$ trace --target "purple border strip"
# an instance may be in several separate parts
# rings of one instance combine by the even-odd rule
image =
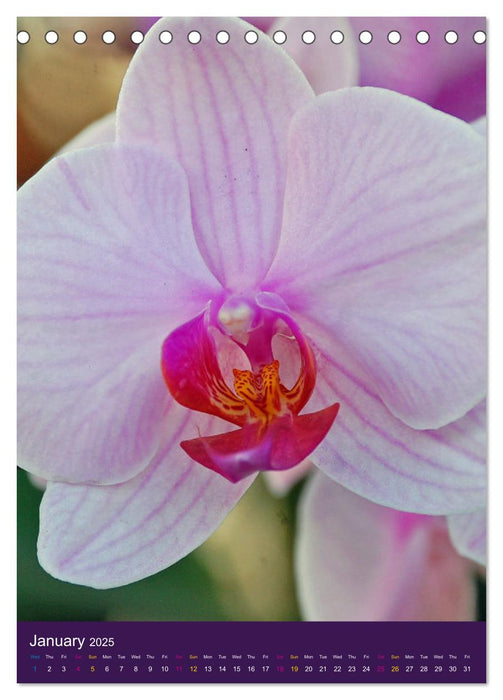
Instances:
[[[18,622],[18,683],[362,683],[486,683],[486,624],[482,622],[126,622],[51,622]]]

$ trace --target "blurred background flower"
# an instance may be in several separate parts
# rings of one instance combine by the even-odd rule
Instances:
[[[468,121],[472,121],[486,113],[486,52],[484,43],[477,43],[474,39],[474,33],[487,30],[485,17],[390,17],[362,18],[351,18],[351,24],[356,34],[366,30],[372,33],[372,41],[368,44],[359,43],[360,75],[359,84],[385,87],[419,99],[438,109]],[[391,46],[387,36],[391,31],[399,32],[401,38],[398,44]],[[418,32],[427,33],[429,38],[427,43],[422,44],[416,39]],[[444,38],[448,32],[455,32],[458,38],[451,44]]]
[[[18,185],[22,183],[32,175],[60,148],[90,123],[115,109],[119,91],[125,71],[137,46],[130,36],[135,31],[147,32],[154,18],[88,17],[27,17],[18,19],[18,31],[27,31],[31,38],[27,43],[18,45],[17,111],[18,117]],[[102,40],[105,31],[114,31],[115,42],[108,44]],[[74,39],[75,32],[85,32],[87,39],[80,45]],[[56,32],[58,36],[56,43],[48,43],[45,38],[47,32]]]
[[[102,590],[66,583],[53,578],[40,567],[36,554],[39,523],[39,510],[43,483],[34,484],[28,473],[18,469],[18,620],[178,620],[299,620],[300,615],[296,601],[292,554],[296,504],[299,490],[294,490],[285,498],[273,498],[262,479],[257,479],[221,527],[197,550],[169,568],[135,583],[107,590]]]
[[[23,620],[291,620],[308,619],[440,620],[485,619],[485,568],[455,552],[447,536],[444,518],[406,514],[374,504],[344,489],[319,473],[299,483],[283,497],[272,496],[262,476],[258,478],[219,529],[200,548],[173,566],[141,581],[109,590],[97,590],[56,580],[43,570],[37,561],[38,512],[42,493],[30,481],[27,473],[18,469],[18,619]],[[312,518],[313,503],[319,511]]]
[[[403,512],[384,507],[362,498],[342,487],[318,472],[312,476],[302,494],[299,509],[298,537],[296,543],[296,568],[298,592],[304,618],[310,620],[411,621],[466,621],[475,619],[476,612],[475,563],[460,556],[451,543],[445,518]]]
[[[284,31],[288,37],[283,47],[299,65],[317,93],[352,85],[383,87],[421,100],[436,108],[470,122],[486,113],[486,44],[474,40],[475,33],[486,31],[486,20],[482,17],[368,17],[341,18],[333,17],[301,18],[276,18],[267,31],[271,36],[278,30]],[[306,44],[302,38],[306,30],[313,32],[316,38],[313,44]],[[359,40],[361,32],[371,33],[371,41],[365,43]],[[458,35],[453,44],[444,38],[449,31]],[[338,32],[337,44],[331,40],[332,32]],[[396,43],[391,43],[388,37],[393,32]]]

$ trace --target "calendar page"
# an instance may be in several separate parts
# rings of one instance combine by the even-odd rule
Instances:
[[[18,683],[479,684],[486,683],[486,218],[486,20],[482,17],[358,17],[19,17],[17,30],[18,194]]]

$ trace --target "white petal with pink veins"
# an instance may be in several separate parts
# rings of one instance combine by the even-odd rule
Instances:
[[[440,515],[470,511],[485,506],[487,482],[486,455],[486,410],[485,401],[479,404],[462,418],[437,430],[414,430],[392,415],[375,392],[366,385],[365,376],[357,364],[343,349],[332,343],[331,350],[337,361],[320,354],[318,358],[318,376],[315,397],[307,407],[313,410],[337,399],[341,405],[337,418],[325,439],[311,456],[312,462],[337,482],[360,495],[383,505],[401,510]]]
[[[191,196],[193,223],[197,242],[208,265],[225,287],[233,291],[245,291],[260,283],[272,260],[280,235],[286,167],[287,132],[292,115],[301,106],[311,101],[313,92],[300,70],[267,36],[261,34],[255,45],[246,44],[244,36],[251,26],[237,18],[172,18],[159,21],[136,52],[124,81],[118,105],[118,138],[120,142],[147,144],[180,162],[187,173]],[[228,31],[231,40],[223,46],[214,41],[218,31]],[[169,30],[175,39],[168,45],[163,45],[158,38],[160,32]],[[188,43],[187,36],[191,30],[199,30],[202,40],[197,44]]]
[[[348,19],[344,18],[318,17],[289,17],[277,19],[269,29],[268,34],[272,37],[277,30],[285,31],[288,40],[281,46],[302,70],[314,90],[317,94],[342,88],[358,85],[359,70],[358,45],[352,28]],[[330,36],[335,29],[343,34],[343,41],[338,44],[333,43]],[[314,33],[315,39],[310,45],[302,39],[306,31]]]
[[[192,433],[218,430],[219,419],[193,414],[179,406],[173,406],[177,427],[166,440],[145,471],[129,481],[117,485],[93,486],[50,483],[43,497],[38,548],[40,563],[53,577],[98,588],[116,587],[147,577],[173,564],[201,544],[218,526],[249,486],[253,478],[235,485],[190,460],[180,447],[179,442]]]
[[[283,232],[279,249],[267,281],[285,300],[293,312],[301,311],[325,329],[334,343],[344,345],[365,371],[367,385],[379,394],[393,414],[413,428],[437,428],[462,416],[486,395],[486,189],[485,140],[469,125],[407,97],[384,90],[369,88],[351,88],[319,96],[311,105],[295,115],[290,133],[290,153]]]
[[[161,343],[173,326],[203,308],[219,286],[205,267],[192,237],[187,186],[183,172],[177,165],[142,149],[105,145],[73,152],[54,159],[20,190],[18,206],[19,333],[18,404],[19,465],[46,479],[90,483],[111,483],[128,479],[143,469],[157,450],[166,422],[167,391],[160,370]]]

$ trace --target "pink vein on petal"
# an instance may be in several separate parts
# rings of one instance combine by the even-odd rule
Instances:
[[[208,141],[202,132],[201,123],[196,107],[198,101],[195,97],[192,74],[189,70],[186,75],[186,81],[187,89],[191,98],[192,113],[194,118],[195,126],[197,133],[197,138],[200,148],[199,150],[201,162],[201,166],[200,171],[203,177],[204,185],[207,195],[210,193],[209,170],[205,145]],[[197,244],[206,261],[211,259],[206,241],[197,235],[197,221],[196,212],[193,211]],[[211,228],[214,235],[217,229],[214,206],[213,197],[207,196],[207,203],[208,211],[203,212],[211,221]],[[222,246],[215,245],[218,255],[219,269],[222,269],[224,264]],[[181,140],[177,140],[176,145],[177,154],[183,152]],[[176,110],[173,110],[172,121],[175,125],[179,123],[176,117]],[[210,89],[209,81],[205,81],[207,89]]]
[[[59,160],[59,169],[63,174],[69,185],[72,190],[83,208],[87,211],[91,211],[91,207],[88,200],[84,195],[77,179],[68,165],[65,160]]]
[[[62,564],[68,563],[83,550],[100,534],[104,532],[111,523],[116,519],[118,515],[124,511],[137,496],[137,495],[152,478],[157,469],[152,469],[148,475],[138,485],[137,489],[133,492],[118,511],[113,513],[109,520],[105,521],[100,528],[96,531],[66,558],[62,560]],[[169,498],[170,493],[174,491],[184,482],[190,471],[190,469],[182,474],[172,487],[161,504],[156,510],[151,512],[141,523],[147,522],[151,518],[153,513],[163,507]],[[167,447],[168,449],[176,445],[183,433],[190,418],[190,413],[188,412],[184,421],[178,428],[172,437]],[[129,533],[126,533],[121,538],[117,538],[114,542],[124,538]],[[109,490],[110,498],[114,494]],[[90,494],[87,490],[85,497]],[[137,529],[138,525],[136,525],[133,530]],[[102,551],[102,548],[96,551]],[[163,451],[167,451],[165,447]],[[109,546],[109,542],[105,547]]]
[[[218,50],[213,49],[215,62],[220,68],[222,73],[225,78],[229,92],[233,97],[238,109],[240,123],[246,136],[246,140],[249,145],[248,149],[248,153],[251,163],[251,170],[256,177],[258,173],[258,169],[254,151],[251,147],[252,141],[248,125],[243,112],[243,108],[236,94],[233,81],[230,77],[225,62],[218,56]],[[232,163],[230,156],[227,142],[225,138],[225,130],[219,117],[218,119],[220,136],[224,147],[225,159],[226,163]],[[203,71],[208,83],[212,102],[214,106],[216,114],[219,115],[218,106],[216,103],[216,98],[209,79],[207,66],[203,66]],[[236,208],[236,198],[232,197],[232,211],[233,219],[236,230],[240,230]],[[262,220],[261,202],[260,197],[255,197],[254,202],[255,208],[258,209],[257,216],[258,222]],[[238,235],[236,241],[241,259],[245,260],[241,242],[241,235]],[[249,77],[242,62],[236,54],[235,58],[240,65],[247,78]],[[262,235],[260,235],[260,242],[257,246],[257,252],[262,249]],[[262,234],[262,227],[257,227],[256,233]],[[249,82],[253,85],[252,81]]]
[[[336,395],[340,396],[342,406],[346,405],[350,407],[358,418],[366,425],[370,426],[381,437],[388,442],[398,447],[411,456],[417,457],[422,461],[432,466],[437,467],[441,466],[443,470],[450,471],[455,474],[464,472],[451,467],[449,468],[441,464],[413,451],[404,443],[398,440],[372,422],[361,413],[350,399],[342,394],[340,390],[332,381],[325,377],[325,381],[330,385]],[[325,359],[333,366],[353,382],[365,393],[372,398],[381,403],[380,398],[375,394],[369,391],[356,377],[336,363],[333,359],[325,355]],[[382,464],[396,473],[401,473],[399,469],[394,469],[390,463],[386,462],[381,458],[370,450],[367,445],[361,443],[351,430],[340,421],[338,425],[339,428],[352,435],[362,448],[366,452]],[[470,452],[460,448],[449,445],[450,448],[474,460],[482,466],[485,464],[484,460]],[[421,431],[434,439],[443,442],[440,436],[434,434],[434,431]],[[419,481],[429,484],[435,484],[428,480],[415,477]],[[329,400],[328,395],[324,401]],[[319,392],[323,393],[322,388]]]
[[[279,174],[284,168],[281,162],[279,151],[279,145],[271,119],[270,113],[264,98],[263,92],[256,86],[246,64],[238,54],[234,58],[240,67],[242,74],[248,78],[249,84],[257,103],[260,107],[264,120],[268,127],[268,133],[271,143],[271,150],[269,155],[272,155],[276,173]],[[246,133],[248,143],[253,145],[253,140],[245,117],[241,103],[237,100],[239,111],[240,121]],[[277,201],[280,202],[284,194],[282,184],[281,177],[275,176],[275,189]],[[217,59],[221,66],[222,71],[225,75],[229,90],[233,90],[233,83],[229,75],[225,62],[221,59]],[[251,161],[251,165],[254,173],[258,173],[259,169],[257,163],[255,150],[249,147],[248,152]],[[262,202],[260,197],[255,197],[254,202],[258,215],[257,217],[258,221],[262,221]],[[282,212],[280,206],[278,209],[278,220],[272,230],[279,230]],[[260,242],[263,242],[264,232],[261,226],[256,231],[260,237]],[[216,50],[214,55],[218,56],[218,50]],[[267,75],[267,71],[263,71],[263,75]],[[279,243],[279,236],[278,238],[276,248]],[[269,267],[272,262],[272,258],[269,265]]]
[[[137,549],[129,551],[125,555],[116,557],[107,561],[109,565],[114,564],[129,558],[146,547],[155,543],[165,536],[167,532],[181,522],[206,493],[207,483],[211,478],[208,477],[185,508],[177,514],[175,518],[160,531],[156,536],[142,542]],[[190,475],[192,467],[190,465],[173,486],[164,499],[147,517],[135,526],[134,530],[139,529],[158,513],[164,509],[169,501],[170,495],[180,487]],[[124,533],[122,536],[108,542],[98,549],[94,550],[94,555],[108,549],[113,545],[119,543],[128,537],[129,533]],[[94,566],[90,566],[86,563],[85,570],[90,571],[101,568],[102,564],[98,563]],[[62,561],[63,564],[68,563],[73,557],[73,555]],[[201,518],[191,532],[198,528],[203,519]]]
[[[216,119],[219,140],[222,145],[223,159],[228,169],[232,163],[232,159],[229,150],[229,145],[224,126],[222,122],[221,113],[207,66],[204,62],[200,62],[200,66],[204,81],[208,89],[210,99]],[[218,60],[217,50],[213,50],[213,54],[216,59],[215,64],[219,66],[222,74],[226,77],[229,93],[232,97],[235,105],[237,104],[241,126],[246,128],[247,137],[249,135],[243,117],[243,113],[236,95],[232,82],[228,78],[228,74],[225,68],[225,63]],[[238,234],[232,243],[238,247],[240,258],[244,259],[241,240],[239,220],[236,208],[237,204],[235,196],[231,196],[230,200],[233,228]],[[222,247],[218,245],[220,260],[222,256]],[[213,204],[213,199],[211,196],[207,199]],[[232,172],[229,170],[229,178]]]

